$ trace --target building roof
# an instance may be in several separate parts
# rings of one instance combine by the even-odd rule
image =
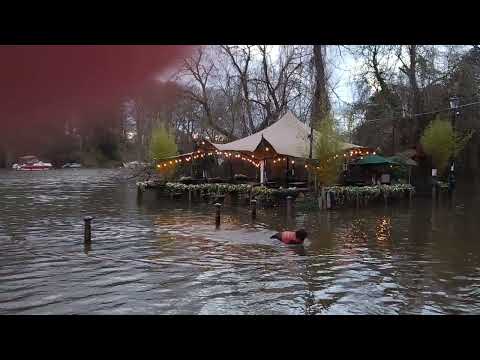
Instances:
[[[292,112],[290,110],[276,122],[268,127],[256,133],[241,139],[225,144],[211,144],[221,151],[254,152],[261,143],[263,138],[268,142],[277,154],[300,158],[308,158],[309,152],[310,140],[309,142],[310,127],[298,120]],[[360,146],[348,143],[342,143],[342,150],[346,150],[354,148],[363,148]],[[314,129],[314,140],[321,136],[319,132]],[[312,156],[315,158],[315,154]]]

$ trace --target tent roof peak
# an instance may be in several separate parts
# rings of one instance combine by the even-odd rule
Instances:
[[[221,151],[233,151],[254,152],[262,141],[264,139],[269,143],[278,154],[301,158],[308,158],[310,142],[309,138],[310,132],[310,127],[296,118],[292,111],[289,110],[275,122],[267,127],[247,137],[224,144],[211,144]],[[341,147],[345,150],[352,148],[361,148],[361,146],[347,143],[343,143]],[[318,132],[314,130],[314,138],[320,136]]]

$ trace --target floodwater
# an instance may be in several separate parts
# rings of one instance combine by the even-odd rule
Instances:
[[[159,200],[154,193],[146,194],[142,202],[137,202],[134,181],[120,181],[117,170],[93,170],[72,169],[41,172],[0,171],[0,314],[480,314],[480,223],[478,219],[480,197],[473,186],[459,186],[454,205],[445,200],[433,209],[430,199],[417,198],[410,208],[408,201],[386,207],[382,204],[366,209],[317,212],[298,207],[289,218],[283,209],[258,210],[256,222],[252,222],[246,206],[223,206],[221,229],[215,230],[213,205]],[[304,246],[290,247],[268,238],[283,228],[295,229],[303,226],[310,234]],[[91,248],[85,248],[83,242],[83,217],[87,215],[93,215]]]

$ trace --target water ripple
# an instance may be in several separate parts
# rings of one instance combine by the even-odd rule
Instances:
[[[480,245],[476,240],[479,224],[474,218],[478,196],[469,195],[456,207],[455,224],[451,224],[449,209],[439,207],[433,214],[429,202],[418,199],[413,209],[403,206],[317,213],[295,210],[291,219],[282,209],[258,210],[257,222],[252,222],[247,207],[225,205],[222,210],[222,227],[214,228],[214,212],[211,205],[196,202],[191,205],[157,198],[154,192],[145,194],[143,202],[138,204],[133,184],[119,180],[118,170],[56,170],[47,172],[32,173],[0,171],[0,314],[350,314],[480,314]],[[283,229],[293,229],[302,226],[308,230],[309,237],[303,247],[289,247],[269,238],[273,233]],[[84,215],[93,215],[92,244],[88,248],[83,245],[83,220]]]

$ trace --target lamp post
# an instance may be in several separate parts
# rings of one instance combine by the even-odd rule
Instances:
[[[450,104],[450,108],[452,111],[452,127],[454,138],[454,147],[456,144],[456,119],[459,112],[458,110],[459,106],[460,99],[456,96],[452,96],[449,100]],[[455,176],[454,172],[455,168],[455,152],[452,156],[452,161],[449,174],[448,183],[449,192],[452,193],[454,189],[455,185]]]

